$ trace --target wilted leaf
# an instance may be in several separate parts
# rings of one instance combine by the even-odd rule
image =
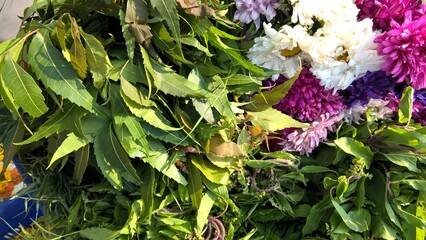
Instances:
[[[213,153],[220,156],[230,157],[239,156],[247,156],[247,153],[237,144],[233,142],[228,142],[223,140],[223,138],[219,136],[216,136],[212,138],[211,137],[208,149]]]

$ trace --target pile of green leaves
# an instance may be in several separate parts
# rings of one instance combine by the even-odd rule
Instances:
[[[413,89],[407,89],[402,100],[400,113],[396,121],[376,122],[371,115],[364,124],[355,127],[346,123],[309,157],[296,156],[283,152],[267,152],[268,147],[261,145],[276,131],[291,127],[307,127],[271,107],[286,94],[297,76],[269,92],[261,92],[261,82],[268,74],[245,59],[244,54],[251,45],[251,29],[243,29],[228,19],[233,11],[232,2],[210,2],[159,0],[96,0],[37,0],[24,14],[25,23],[18,38],[0,44],[0,79],[1,111],[8,119],[1,134],[7,160],[16,155],[22,160],[35,181],[30,189],[44,207],[45,217],[38,219],[37,225],[45,238],[132,239],[146,238],[175,239],[347,239],[383,238],[388,239],[424,239],[426,224],[424,208],[426,129],[410,122]]]

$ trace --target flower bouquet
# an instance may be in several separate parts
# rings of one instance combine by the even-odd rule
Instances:
[[[49,1],[39,0],[25,11],[21,30],[17,38],[0,44],[0,79],[1,111],[9,121],[2,132],[7,156],[18,154],[35,180],[31,191],[43,202],[45,217],[37,221],[47,228],[42,230],[45,238],[128,239],[422,239],[426,236],[425,200],[426,194],[426,128],[426,84],[426,5],[416,0],[253,0],[207,1],[157,0]]]

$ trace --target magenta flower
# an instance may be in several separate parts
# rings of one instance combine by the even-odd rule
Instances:
[[[273,107],[284,113],[296,118],[301,121],[314,121],[319,119],[320,115],[327,114],[331,116],[338,114],[343,110],[344,106],[343,98],[337,93],[333,95],[333,90],[327,90],[322,86],[320,84],[320,80],[313,75],[307,68],[303,68],[298,78],[290,89],[287,95],[277,104]],[[286,80],[284,76],[280,76],[278,81]]]
[[[413,17],[417,17],[414,11],[410,11],[405,14],[404,22],[400,24],[394,21],[391,22],[392,29],[376,37],[374,42],[378,44],[378,48],[377,51],[379,55],[384,57],[385,61],[381,66],[384,71],[398,78],[397,82],[401,82],[405,79],[411,85],[416,89],[426,88],[426,75],[425,71],[426,67],[426,14],[413,21]]]
[[[412,116],[415,121],[419,123],[423,126],[425,126],[426,124],[426,110],[425,106],[424,106],[418,101],[414,101],[413,103],[413,107]]]
[[[276,13],[275,9],[281,5],[275,0],[235,0],[237,10],[234,15],[234,21],[239,21],[247,24],[253,21],[255,24],[257,30],[260,26],[260,16],[265,14],[266,19],[269,21],[275,17]]]
[[[282,151],[298,152],[302,155],[309,155],[322,142],[327,140],[328,131],[335,131],[337,123],[341,121],[342,115],[329,116],[329,114],[324,114],[326,115],[321,115],[317,122],[316,120],[310,124],[311,128],[295,129],[286,129],[282,130],[282,135],[283,141],[277,144],[281,145]]]
[[[416,9],[419,4],[419,0],[356,0],[355,3],[360,10],[358,16],[360,20],[367,18],[373,19],[374,25],[375,28],[379,28],[385,30],[390,30],[390,22],[393,20],[399,23],[403,22],[404,13],[408,11]]]

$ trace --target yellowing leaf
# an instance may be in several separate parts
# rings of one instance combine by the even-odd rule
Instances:
[[[95,87],[99,89],[102,87],[107,77],[109,72],[112,68],[112,65],[106,52],[103,46],[100,41],[90,34],[82,33],[82,36],[84,39],[86,47],[86,56],[88,63],[88,67],[92,75],[94,82]]]
[[[310,127],[307,124],[301,123],[295,120],[288,115],[284,114],[277,110],[272,108],[267,109],[259,112],[247,112],[248,116],[248,120],[250,120],[254,126],[260,127],[268,131],[274,131],[283,129],[288,128],[306,128]]]

